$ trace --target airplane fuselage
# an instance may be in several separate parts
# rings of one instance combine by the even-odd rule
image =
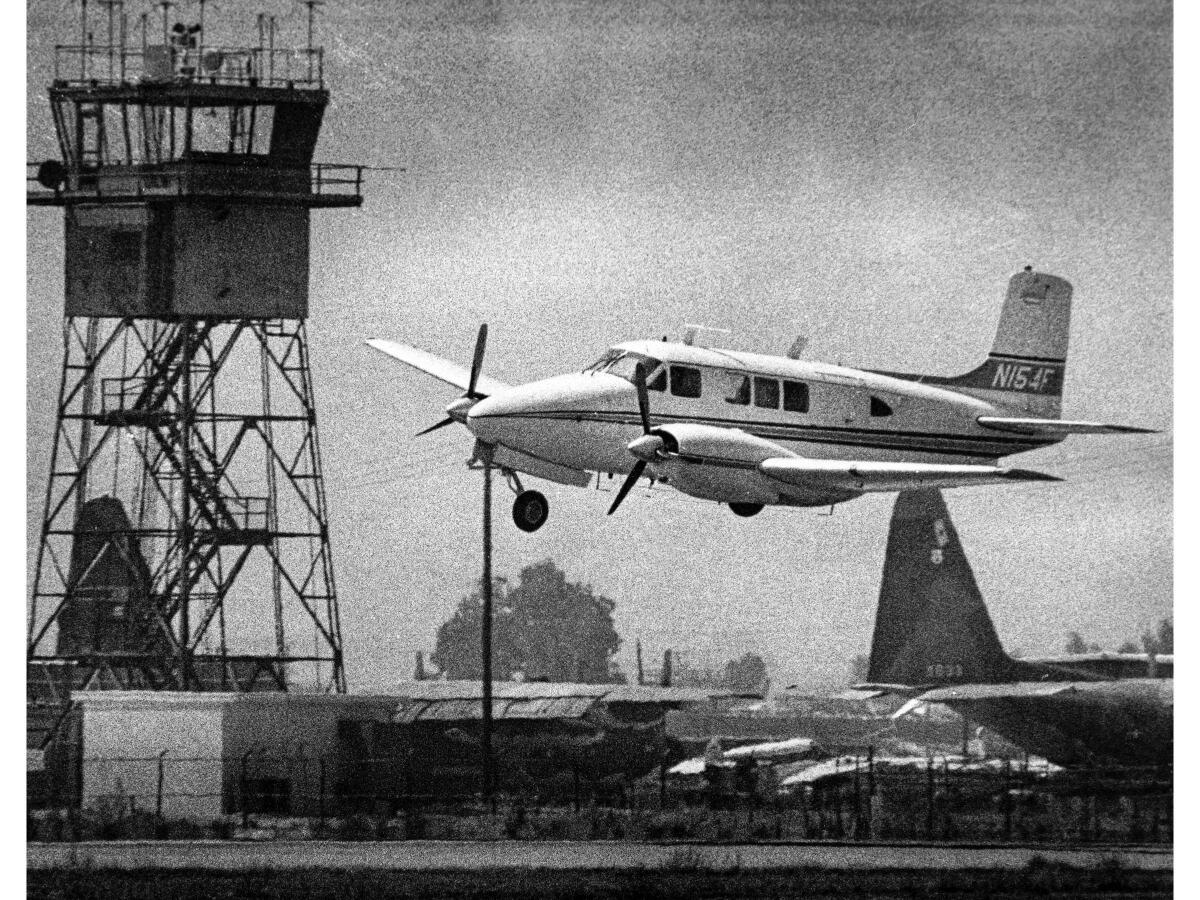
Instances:
[[[657,427],[688,423],[738,430],[806,458],[956,464],[978,464],[1055,443],[1060,438],[999,433],[978,424],[977,418],[1002,412],[989,402],[957,392],[867,371],[781,357],[711,349],[673,342],[637,341],[615,345],[599,363],[582,372],[558,376],[497,392],[475,404],[466,416],[466,425],[478,438],[575,470],[627,474],[635,463],[627,446],[642,433],[635,387],[630,376],[635,360],[646,366],[651,418]],[[794,498],[760,498],[768,502],[796,502]],[[656,477],[668,477],[668,472],[650,467]]]

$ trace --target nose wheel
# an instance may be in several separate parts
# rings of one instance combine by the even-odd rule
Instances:
[[[548,517],[549,509],[548,501],[542,493],[534,490],[525,490],[518,494],[513,505],[513,519],[518,528],[526,532],[533,532],[539,529],[545,522]]]

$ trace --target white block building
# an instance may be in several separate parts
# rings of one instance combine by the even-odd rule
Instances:
[[[111,804],[154,812],[160,806],[165,818],[207,821],[241,808],[244,795],[254,811],[316,816],[324,798],[331,798],[340,779],[346,776],[338,735],[346,731],[345,723],[390,722],[398,704],[395,697],[270,692],[256,693],[196,693],[140,691],[94,691],[73,694],[80,726],[79,789],[83,807]]]

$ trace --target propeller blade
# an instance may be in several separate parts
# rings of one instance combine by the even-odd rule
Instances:
[[[480,399],[483,395],[476,393],[476,386],[481,370],[486,346],[488,327],[486,323],[482,323],[478,333],[466,396]]]
[[[612,515],[617,509],[632,488],[640,478],[647,464],[645,460],[638,460],[622,485],[618,493],[607,514]]]
[[[644,434],[649,434],[651,430],[646,372],[644,363],[638,362],[635,368],[635,384],[640,415]]]
[[[448,417],[427,428],[423,429],[414,436],[422,436],[438,429],[454,423],[456,419]]]

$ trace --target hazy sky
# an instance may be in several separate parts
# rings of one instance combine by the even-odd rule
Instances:
[[[1066,483],[956,490],[946,497],[1005,645],[1031,653],[1059,651],[1070,629],[1112,649],[1172,610],[1171,6],[1164,2],[418,3],[329,2],[318,14],[331,99],[318,159],[405,168],[372,175],[362,210],[314,212],[310,337],[351,688],[382,688],[404,676],[480,571],[480,477],[462,467],[472,442],[461,428],[413,439],[457,392],[362,347],[364,337],[394,337],[467,362],[480,320],[491,324],[486,371],[511,384],[585,366],[615,341],[680,332],[685,321],[732,329],[731,346],[783,353],[799,332],[809,336],[808,357],[878,368],[951,374],[973,368],[990,347],[1007,278],[1026,264],[1070,279],[1077,290],[1063,415],[1163,428],[1160,436],[1081,439],[1019,458],[1019,464],[1065,476]],[[703,664],[753,649],[765,655],[777,683],[838,684],[869,641],[892,496],[874,496],[837,507],[833,516],[771,508],[750,521],[667,490],[638,491],[609,519],[607,493],[539,485],[552,500],[551,520],[533,536],[511,525],[508,491],[497,491],[497,573],[510,576],[545,556],[616,601],[622,668],[631,673],[635,637],[653,658],[670,645]],[[28,440],[30,536],[40,519],[61,354],[62,212],[31,208],[28,217]],[[70,41],[75,4],[29,3],[29,160],[55,152],[45,96],[54,43]],[[301,6],[281,1],[209,7],[214,40],[253,43],[254,11],[278,12],[285,43],[303,41]]]

